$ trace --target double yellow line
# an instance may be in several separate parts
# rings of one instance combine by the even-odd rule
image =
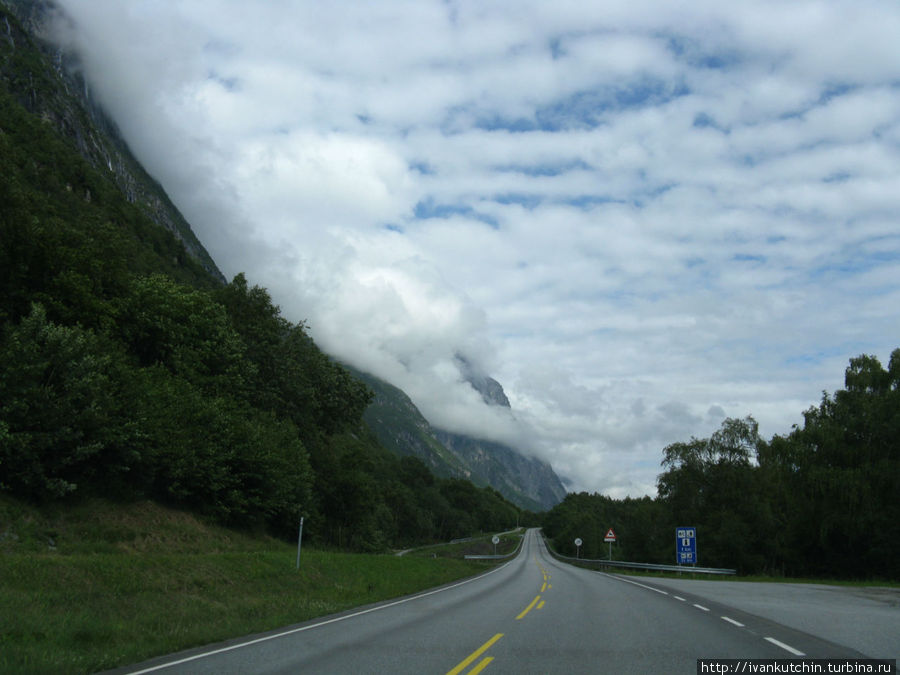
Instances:
[[[532,601],[515,619],[519,620],[526,616],[536,605],[539,610],[543,607],[545,601],[541,600],[541,595],[549,588],[553,588],[548,583],[550,576],[546,569],[545,570],[538,561],[538,564],[542,572],[543,578],[543,583],[541,589],[541,594],[538,594]]]
[[[480,647],[453,669],[446,674],[449,675],[457,675],[461,672],[499,640],[503,637],[503,633],[498,633]],[[489,656],[481,660],[467,675],[476,675],[482,671],[494,658]]]
[[[446,674],[448,675],[458,675],[462,672],[492,646],[502,638],[504,634],[498,633],[471,654]],[[516,620],[520,620],[528,614],[536,605],[539,610],[543,607],[545,601],[541,600],[541,594],[538,594],[524,610],[520,614],[516,616]],[[477,663],[477,665],[468,672],[467,675],[476,675],[482,671],[485,667],[493,661],[494,657],[487,656]],[[543,584],[540,592],[543,593],[549,588],[553,588],[548,583],[550,576],[546,569],[538,563],[543,575]]]

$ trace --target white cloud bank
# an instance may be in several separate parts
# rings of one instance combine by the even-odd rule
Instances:
[[[653,494],[663,446],[712,432],[725,416],[755,415],[764,435],[787,432],[823,391],[837,389],[849,357],[868,352],[885,360],[900,336],[900,46],[900,6],[892,0],[719,3],[636,2],[590,7],[581,2],[397,2],[361,3],[119,0],[59,0],[76,25],[66,37],[81,51],[88,80],[148,169],[159,178],[228,277],[244,270],[252,282],[268,287],[289,318],[306,321],[324,349],[405,389],[434,424],[508,440],[548,460],[573,487],[619,496]],[[453,358],[462,352],[504,384],[517,420],[487,407],[461,380]]]

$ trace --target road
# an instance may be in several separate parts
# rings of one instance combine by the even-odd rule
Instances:
[[[270,633],[167,657],[116,672],[173,674],[178,673],[448,673],[454,675],[513,673],[696,673],[698,658],[862,658],[896,658],[896,654],[861,652],[804,630],[738,607],[739,603],[712,598],[708,589],[695,593],[683,588],[575,568],[552,559],[535,530],[529,530],[518,557],[482,576],[421,594],[306,623]]]

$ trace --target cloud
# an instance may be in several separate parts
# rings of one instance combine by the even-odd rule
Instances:
[[[503,440],[549,460],[573,487],[619,496],[653,494],[663,446],[712,433],[726,416],[756,415],[764,435],[787,432],[823,391],[839,388],[848,358],[866,352],[886,359],[898,334],[900,171],[900,93],[895,55],[900,11],[893,2],[698,2],[679,7],[651,0],[609,7],[563,2],[518,2],[515,10],[493,3],[392,2],[333,5],[311,2],[60,1],[76,26],[64,38],[78,49],[93,91],[111,112],[142,162],[160,180],[228,276],[241,271],[269,290],[290,319],[307,320],[314,337],[328,352],[403,387],[433,424]],[[460,352],[504,384],[514,413],[488,408],[462,378],[455,358]]]

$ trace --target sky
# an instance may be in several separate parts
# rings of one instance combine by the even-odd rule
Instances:
[[[59,38],[78,51],[92,94],[108,109],[140,161],[163,185],[228,279],[243,271],[251,283],[266,287],[288,320],[305,321],[316,342],[331,355],[402,387],[434,426],[501,441],[549,462],[571,490],[598,492],[614,497],[654,495],[664,446],[708,436],[728,417],[754,416],[764,438],[787,433],[823,395],[841,388],[850,357],[871,353],[886,365],[900,338],[900,8],[896,0],[551,2],[430,1],[58,0],[70,18]],[[458,355],[503,384],[512,412],[487,406],[462,378]]]

